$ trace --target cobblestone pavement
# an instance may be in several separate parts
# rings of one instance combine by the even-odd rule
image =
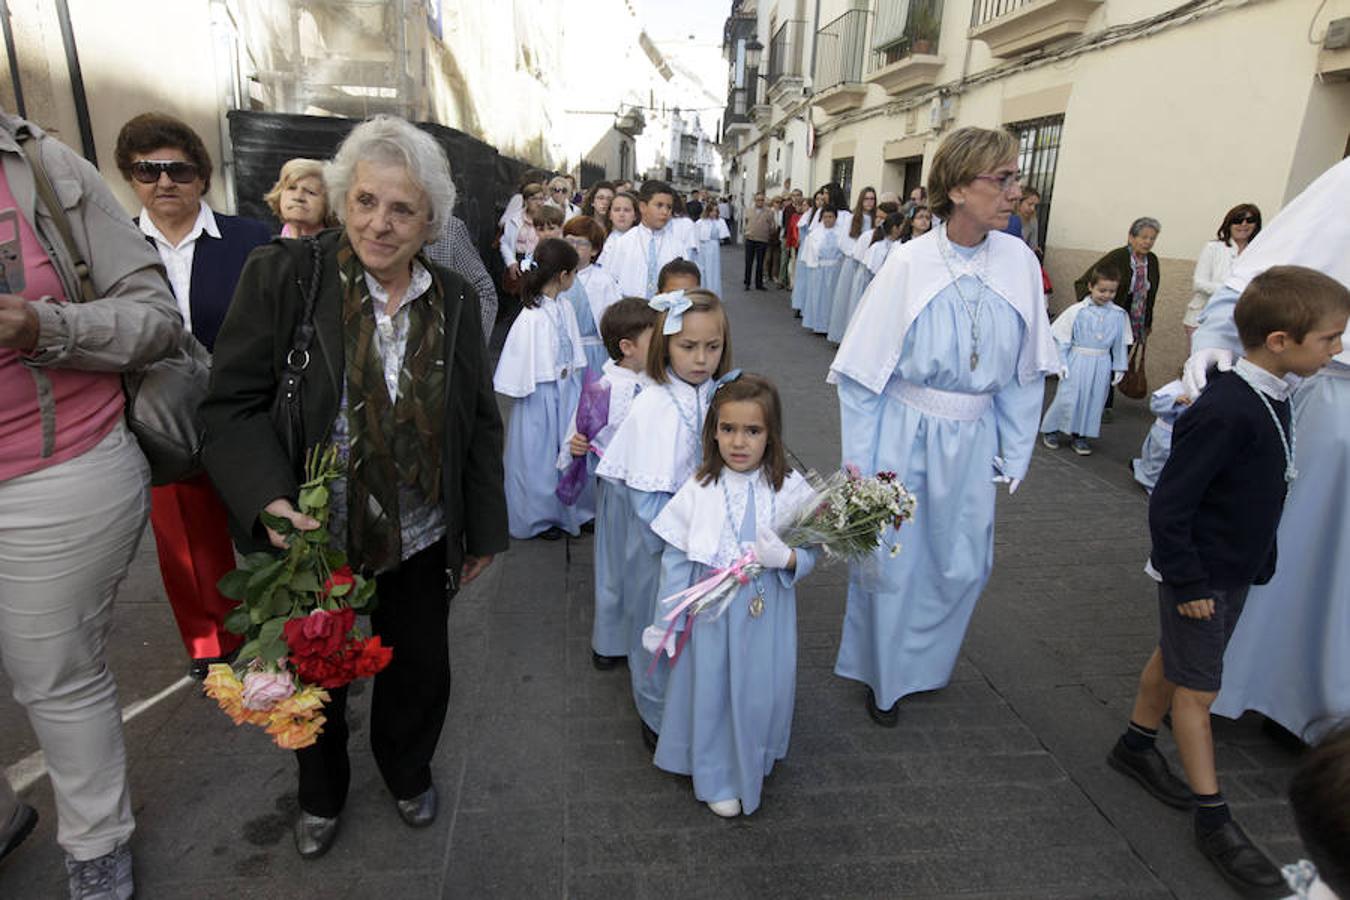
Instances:
[[[797,708],[790,752],[767,782],[762,808],[753,816],[720,821],[694,799],[687,780],[654,769],[643,747],[624,671],[599,672],[590,667],[591,540],[518,543],[453,605],[449,626],[455,675],[451,708],[435,768],[443,806],[434,827],[411,832],[400,821],[368,755],[363,698],[353,701],[353,789],[336,847],[324,860],[305,864],[294,852],[288,827],[295,805],[294,762],[252,729],[237,729],[193,688],[180,688],[137,714],[126,726],[137,831],[133,839],[140,898],[394,897],[610,897],[1217,898],[1231,892],[1192,847],[1187,815],[1162,807],[1103,763],[1125,721],[1137,674],[1155,639],[1155,600],[1142,566],[1147,550],[1146,499],[1124,468],[1149,425],[1146,410],[1127,400],[1089,458],[1038,448],[1030,475],[1016,497],[999,497],[995,572],[978,608],[951,686],[904,701],[899,729],[879,729],[866,717],[862,687],[831,674],[843,613],[846,572],[818,571],[799,588],[800,646]],[[785,291],[744,292],[728,289],[737,365],[772,376],[784,392],[788,444],[806,464],[824,469],[838,463],[837,409],[823,378],[834,350],[792,319]],[[1296,756],[1264,735],[1257,722],[1215,720],[1223,784],[1241,822],[1284,863],[1300,852],[1283,792]],[[184,663],[147,538],[120,598],[112,661],[126,706],[153,696],[181,678]],[[22,794],[43,816],[36,832],[0,869],[0,898],[63,896],[50,785],[40,778]],[[29,772],[36,743],[5,682],[0,690],[0,764]],[[728,248],[723,268],[734,280],[741,256]]]

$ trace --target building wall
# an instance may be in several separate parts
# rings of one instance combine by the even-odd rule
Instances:
[[[853,193],[865,185],[898,192],[904,170],[887,158],[923,156],[925,171],[943,137],[959,126],[997,127],[1050,114],[1064,114],[1045,264],[1056,286],[1052,311],[1072,303],[1072,281],[1105,251],[1123,244],[1130,221],[1143,214],[1160,219],[1164,227],[1155,249],[1164,264],[1149,363],[1155,378],[1169,377],[1184,356],[1181,314],[1190,297],[1193,262],[1226,211],[1238,202],[1256,202],[1268,221],[1290,197],[1345,154],[1350,128],[1350,83],[1322,83],[1316,76],[1319,48],[1308,40],[1310,25],[1318,35],[1329,20],[1350,14],[1350,0],[1254,0],[1059,61],[990,77],[989,71],[1017,60],[993,58],[985,42],[968,39],[971,0],[947,0],[937,51],[944,60],[934,85],[894,96],[871,84],[862,107],[836,116],[813,109],[819,147],[806,175],[812,188],[828,180],[833,159],[853,158]],[[1133,23],[1180,6],[1179,0],[1107,0],[1092,14],[1086,33]],[[936,129],[929,126],[929,106],[936,87],[946,87],[949,118]],[[822,26],[852,6],[845,0],[820,0]],[[742,166],[756,153],[752,150],[739,156]],[[759,138],[755,128],[741,147]],[[761,13],[761,42],[768,28]]]

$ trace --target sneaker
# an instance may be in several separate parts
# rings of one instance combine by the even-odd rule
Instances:
[[[1150,794],[1165,804],[1174,808],[1186,810],[1192,808],[1193,796],[1188,786],[1172,772],[1165,757],[1155,748],[1145,751],[1134,751],[1125,746],[1124,739],[1120,737],[1106,759],[1110,767],[1135,780]]]
[[[727,818],[735,817],[740,815],[742,810],[739,799],[734,798],[729,800],[715,801],[708,802],[707,805],[711,811],[720,817]]]
[[[131,853],[128,845],[123,844],[110,853],[92,860],[78,861],[67,855],[65,862],[68,875],[68,885],[70,900],[131,900],[134,894]]]
[[[1060,448],[1061,444],[1058,434],[1054,432],[1042,433],[1041,440],[1043,445],[1047,448],[1052,450],[1056,450]]]
[[[1072,448],[1075,453],[1081,456],[1091,455],[1092,450],[1087,440],[1081,437],[1073,438],[1072,444]]]

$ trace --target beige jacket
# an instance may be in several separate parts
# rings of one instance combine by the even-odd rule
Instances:
[[[44,436],[44,456],[53,450],[55,434],[55,406],[45,368],[54,367],[101,371],[138,370],[174,352],[183,340],[183,324],[157,252],[149,245],[91,164],[36,126],[0,110],[0,164],[15,200],[54,263],[68,298],[79,299],[80,290],[72,259],[46,210],[39,211],[34,176],[20,148],[16,133],[25,126],[33,135],[45,169],[70,222],[75,243],[89,265],[98,300],[88,303],[58,303],[48,297],[32,305],[40,323],[36,350],[24,359],[36,382]]]

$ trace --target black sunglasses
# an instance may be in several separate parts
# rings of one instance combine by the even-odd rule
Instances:
[[[1259,219],[1255,216],[1250,214],[1245,214],[1231,220],[1231,224],[1257,224]]]
[[[152,184],[159,180],[161,173],[166,173],[173,182],[180,184],[188,184],[198,179],[199,175],[199,168],[195,164],[181,161],[157,161],[143,160],[131,163],[131,174],[135,181],[146,184]]]

